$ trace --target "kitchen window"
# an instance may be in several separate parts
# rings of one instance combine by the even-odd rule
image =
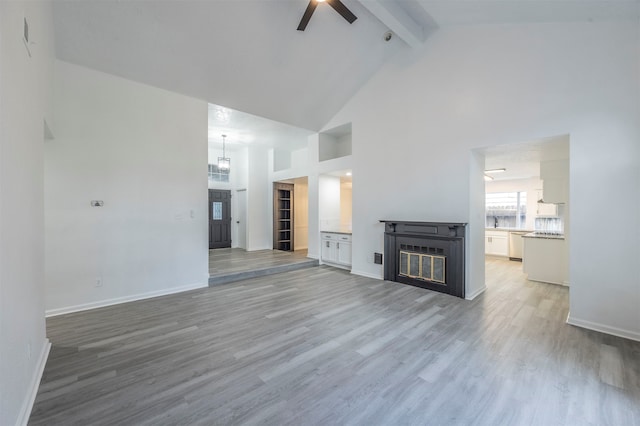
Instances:
[[[485,205],[486,215],[486,228],[492,228],[496,227],[503,228],[514,228],[521,229],[525,228],[526,218],[526,207],[527,199],[525,190],[518,192],[508,192],[486,193]]]

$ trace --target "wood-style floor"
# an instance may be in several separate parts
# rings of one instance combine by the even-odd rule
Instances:
[[[213,277],[235,273],[260,269],[306,262],[310,260],[307,256],[307,250],[301,250],[293,252],[288,252],[276,250],[261,250],[248,252],[239,248],[224,248],[209,250],[209,276]]]
[[[418,288],[356,276],[325,266],[302,270],[48,319],[48,333],[53,345],[29,424],[34,425],[234,425],[238,424],[301,425],[361,424],[366,425],[439,425],[443,424],[498,425],[640,425],[640,343],[597,333],[567,325],[568,288],[524,280],[520,263],[494,259],[487,261],[487,291],[472,302]]]
[[[318,260],[307,258],[307,250],[299,250],[291,252],[276,250],[261,250],[248,252],[239,248],[209,249],[209,281],[210,285],[222,284],[243,279],[258,277],[280,272],[285,272],[318,265]]]

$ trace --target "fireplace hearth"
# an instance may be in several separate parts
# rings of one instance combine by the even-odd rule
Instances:
[[[464,298],[465,294],[465,268],[465,233],[466,223],[424,222],[417,222],[382,220],[385,225],[384,248],[384,279],[391,281],[412,285]]]

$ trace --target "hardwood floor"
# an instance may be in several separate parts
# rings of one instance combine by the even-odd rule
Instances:
[[[314,425],[343,424],[384,425],[408,424],[539,425],[640,425],[640,343],[565,325],[568,309],[568,288],[525,281],[519,263],[493,259],[487,262],[487,292],[472,302],[418,288],[356,276],[324,266],[51,318],[48,322],[48,333],[53,345],[30,421],[30,425],[128,425],[219,424]]]
[[[307,250],[300,250],[293,252],[288,252],[277,250],[262,250],[249,252],[239,248],[209,249],[209,285],[219,285],[241,280],[269,275],[317,266],[320,262],[316,259],[307,258]]]

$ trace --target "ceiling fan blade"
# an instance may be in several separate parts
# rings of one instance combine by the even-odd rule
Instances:
[[[319,3],[315,0],[310,0],[308,5],[304,13],[297,29],[299,31],[304,31],[310,19],[318,4]]]
[[[327,3],[345,19],[351,24],[358,18],[339,0],[326,0]]]

